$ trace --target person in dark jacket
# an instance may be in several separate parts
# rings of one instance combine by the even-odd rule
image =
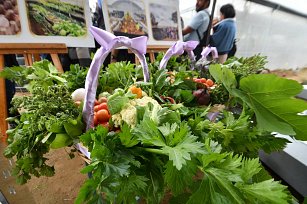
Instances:
[[[215,24],[213,28],[213,34],[211,37],[212,43],[215,48],[216,46],[219,56],[219,63],[224,63],[228,57],[228,53],[230,52],[233,47],[234,42],[237,30],[235,20],[234,21],[235,15],[235,10],[232,4],[225,4],[227,5],[223,5],[220,9],[220,21]]]
[[[14,114],[11,114],[9,111],[9,110],[11,107],[11,102],[15,94],[16,90],[15,86],[15,82],[7,79],[5,79],[6,95],[7,106],[7,110],[8,116],[14,116]],[[17,63],[16,56],[13,54],[5,54],[4,57],[5,67],[8,67],[19,66],[18,61]]]

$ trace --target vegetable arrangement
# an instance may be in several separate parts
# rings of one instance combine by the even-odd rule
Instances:
[[[14,130],[9,130],[9,145],[4,153],[8,157],[18,156],[15,171],[20,183],[25,183],[31,176],[54,175],[54,168],[46,165],[44,155],[51,148],[57,148],[79,142],[91,152],[91,162],[81,173],[92,173],[92,177],[87,180],[81,188],[75,203],[189,203],[290,203],[292,199],[286,187],[270,178],[259,162],[258,153],[260,149],[270,152],[282,149],[288,141],[284,139],[274,137],[270,132],[277,132],[290,135],[298,139],[305,139],[304,126],[307,122],[307,118],[298,114],[307,109],[306,103],[293,97],[302,90],[302,86],[294,81],[267,74],[256,74],[246,75],[232,71],[232,66],[236,65],[236,70],[243,66],[246,74],[254,71],[253,61],[259,61],[261,65],[264,59],[258,56],[223,65],[213,64],[206,72],[206,80],[195,71],[187,71],[189,65],[182,63],[180,68],[170,65],[177,62],[171,59],[167,70],[157,70],[158,62],[149,65],[151,73],[151,82],[142,82],[142,72],[131,64],[123,62],[112,64],[100,73],[96,105],[94,107],[94,121],[93,128],[85,132],[83,123],[80,116],[84,95],[82,88],[87,70],[73,67],[71,71],[61,75],[55,71],[51,65],[46,62],[35,63],[33,67],[40,65],[41,70],[32,68],[28,70],[17,68],[3,71],[0,75],[11,79],[22,78],[30,85],[31,96],[15,100],[13,107],[26,110],[13,120],[18,124]],[[44,80],[37,76],[41,74],[48,77]],[[293,107],[285,111],[284,106]]]

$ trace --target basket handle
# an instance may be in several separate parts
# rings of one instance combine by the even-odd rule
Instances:
[[[218,53],[216,47],[212,47],[208,46],[204,48],[201,54],[202,55],[202,59],[206,58],[209,54],[211,52],[214,59],[217,59],[218,57]]]
[[[182,55],[184,52],[185,51],[187,52],[189,57],[192,62],[194,61],[195,61],[195,56],[193,52],[193,51],[199,43],[198,41],[190,41],[184,42],[178,41],[170,47],[167,51],[160,63],[159,69],[163,69],[167,67],[166,66],[170,58],[175,55]],[[192,69],[194,68],[192,63]]]
[[[138,58],[141,64],[143,69],[144,81],[147,82],[149,81],[149,74],[148,67],[145,56],[147,48],[147,37],[145,36],[138,37],[131,39],[127,37],[121,36],[116,36],[108,32],[93,26],[89,29],[96,40],[101,46],[96,52],[92,61],[86,78],[85,87],[85,96],[83,110],[83,119],[86,124],[86,130],[87,130],[93,127],[93,117],[94,113],[93,110],[97,87],[99,74],[100,69],[104,61],[110,52],[114,49],[124,46],[130,49]]]

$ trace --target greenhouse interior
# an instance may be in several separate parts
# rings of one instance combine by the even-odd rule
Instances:
[[[0,204],[208,204],[307,204],[307,2],[303,0],[78,0],[0,0]]]

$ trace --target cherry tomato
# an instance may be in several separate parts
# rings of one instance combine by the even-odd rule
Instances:
[[[132,93],[137,95],[137,98],[141,98],[142,96],[142,89],[141,88],[137,88],[137,87],[133,85],[133,87],[132,85],[129,89],[131,92]]]
[[[195,79],[194,81],[197,83],[202,83],[201,80],[202,79]]]
[[[108,107],[106,102],[102,102],[99,106],[99,110],[106,109],[104,110],[108,110]]]
[[[103,109],[101,110],[99,110],[96,115],[99,122],[108,122],[110,118],[110,116],[107,110]]]
[[[107,102],[107,98],[105,97],[100,97],[98,101],[100,104],[104,102]]]
[[[214,85],[214,83],[211,79],[207,79],[206,84],[210,87]]]
[[[99,105],[95,105],[94,108],[94,112],[96,112],[100,110],[99,107]]]
[[[201,78],[200,81],[202,83],[206,83],[207,80],[205,78]]]
[[[99,105],[99,103],[97,99],[95,99],[95,105]]]
[[[94,126],[97,126],[98,124],[98,120],[96,115],[94,115]]]

